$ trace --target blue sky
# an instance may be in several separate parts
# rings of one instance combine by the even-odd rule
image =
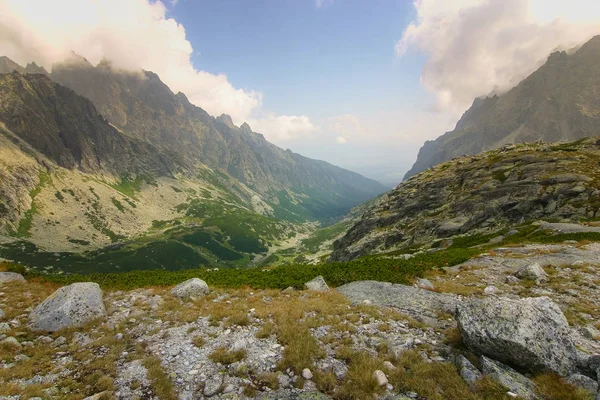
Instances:
[[[349,113],[353,114],[405,106],[409,102],[431,99],[419,86],[419,76],[425,57],[414,55],[398,60],[393,48],[415,13],[411,1],[386,0],[376,1],[352,0],[338,1],[318,8],[314,2],[298,0],[231,0],[209,1],[180,0],[171,10],[173,17],[185,26],[188,40],[192,42],[195,51],[192,60],[197,68],[213,73],[225,73],[235,87],[259,90],[264,93],[263,106],[279,114],[309,115],[313,118]]]

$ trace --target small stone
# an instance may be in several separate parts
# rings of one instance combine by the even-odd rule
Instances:
[[[173,288],[169,293],[173,296],[182,299],[189,299],[192,297],[201,297],[209,293],[209,288],[205,281],[198,278],[193,278],[179,284]]]
[[[362,303],[365,305],[372,305],[372,301],[368,299],[364,299]]]
[[[313,378],[313,374],[310,369],[306,368],[302,370],[302,377],[307,380],[309,380]]]
[[[64,345],[66,342],[66,338],[62,336],[61,336],[57,338],[52,342],[52,344],[54,347],[58,347]]]
[[[305,283],[305,287],[310,291],[322,292],[326,292],[329,291],[329,288],[325,281],[323,277],[319,275],[312,280],[308,282]]]
[[[0,333],[4,333],[10,331],[11,329],[10,325],[8,323],[4,322],[2,323],[0,323]]]
[[[22,354],[19,354],[14,357],[15,362],[16,361],[25,361],[30,359],[31,358],[26,355]]]
[[[422,289],[434,291],[434,285],[427,279],[418,278],[416,283],[416,287],[422,288]]]
[[[513,275],[507,275],[505,278],[505,282],[508,284],[518,284],[520,281],[520,279]]]
[[[546,273],[538,263],[534,263],[526,266],[517,271],[516,275],[518,278],[535,281],[538,283],[543,283],[547,282],[548,278]]]
[[[1,308],[0,311],[0,318],[4,318],[5,316],[5,314],[3,310]]]
[[[383,366],[389,370],[393,370],[397,369],[391,362],[386,360],[386,361],[383,362]]]
[[[205,386],[203,392],[206,397],[211,397],[217,394],[221,388],[221,387],[223,383],[223,379],[221,375],[217,375],[209,379],[205,382]]]
[[[114,339],[121,340],[122,340],[124,336],[123,333],[117,333],[114,337],[116,338]]]
[[[511,398],[517,398],[518,396],[517,394],[510,391],[506,392],[506,395]]]
[[[497,288],[494,286],[487,286],[484,290],[484,295],[486,295],[491,296],[496,294],[497,292]]]
[[[380,370],[375,370],[373,373],[373,377],[377,382],[379,386],[385,386],[388,384],[388,380],[384,372]]]
[[[53,342],[53,339],[51,337],[45,336],[39,336],[36,340],[36,341],[44,344],[48,344]]]

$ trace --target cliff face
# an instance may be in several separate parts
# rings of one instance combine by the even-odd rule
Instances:
[[[544,65],[507,93],[476,100],[470,109],[466,111],[454,130],[443,135],[436,140],[427,142],[421,149],[413,168],[406,174],[405,179],[430,167],[458,156],[477,154],[483,151],[495,149],[507,144],[541,140],[545,142],[570,141],[598,134],[600,121],[600,104],[597,97],[600,92],[600,36],[595,36],[570,56],[564,52],[553,53]]]
[[[30,74],[22,75],[16,71],[10,74],[0,75],[0,121],[21,140],[61,166],[69,169],[77,168],[85,172],[106,172],[118,175],[124,172],[169,175],[174,164],[163,157],[159,150],[150,144],[127,137],[111,126],[98,112],[90,101],[78,95],[71,90],[55,83],[43,74]]]
[[[600,140],[590,138],[567,144],[529,144],[511,145],[475,156],[466,156],[444,163],[412,177],[387,194],[375,205],[365,213],[346,235],[334,243],[334,251],[330,259],[334,261],[345,261],[368,254],[386,252],[415,245],[422,246],[459,235],[478,233],[490,233],[543,218],[576,221],[600,216],[600,175],[597,170],[600,159]]]
[[[379,183],[322,161],[312,160],[282,149],[270,143],[260,134],[253,132],[247,124],[237,127],[226,114],[215,119],[200,108],[192,105],[183,93],[174,94],[154,73],[146,71],[136,74],[113,70],[108,62],[104,62],[95,67],[82,58],[75,58],[67,62],[53,66],[52,79],[90,99],[109,122],[130,137],[148,142],[166,151],[178,154],[182,162],[191,165],[201,162],[213,169],[227,173],[262,196],[267,200],[276,204],[288,204],[286,210],[300,217],[317,218],[321,219],[345,214],[350,208],[383,192],[385,188]]]

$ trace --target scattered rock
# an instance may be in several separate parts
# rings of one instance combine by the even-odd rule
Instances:
[[[505,282],[508,284],[516,284],[520,283],[520,279],[513,275],[507,275],[505,278]]]
[[[483,375],[488,376],[511,392],[515,393],[521,398],[528,400],[538,399],[535,394],[535,385],[531,380],[520,374],[511,368],[501,363],[488,358],[482,355],[481,360]]]
[[[574,386],[581,388],[589,392],[590,394],[595,395],[597,394],[599,385],[598,386],[598,382],[593,379],[581,374],[574,374],[569,376],[566,381]]]
[[[375,370],[373,373],[373,377],[377,382],[379,386],[385,386],[388,384],[388,380],[384,372],[380,370]]]
[[[0,283],[5,283],[15,281],[20,281],[24,282],[26,281],[24,277],[20,274],[13,272],[0,272]]]
[[[205,388],[204,386],[203,394],[207,397],[211,397],[219,393],[223,383],[223,377],[220,375],[215,375],[207,380],[205,383]]]
[[[78,327],[92,320],[106,316],[106,310],[103,301],[103,294],[98,284],[90,282],[84,283],[76,283],[62,287],[52,294],[33,310],[29,317],[28,324],[31,329],[37,331],[46,331],[53,332],[66,327]]]
[[[472,390],[475,390],[476,383],[482,376],[481,372],[465,357],[459,354],[456,360],[456,365],[459,373],[462,378]]]
[[[175,286],[170,292],[170,294],[181,299],[187,299],[191,297],[200,297],[205,295],[209,293],[209,288],[205,281],[198,278],[192,278]]]
[[[547,282],[548,278],[546,273],[538,263],[534,263],[526,266],[518,270],[515,275],[519,278],[529,280],[535,281],[538,283],[543,283]]]
[[[306,368],[304,368],[302,372],[302,377],[307,380],[311,380],[313,378],[313,374],[310,369]]]
[[[473,300],[459,305],[457,319],[464,343],[474,352],[534,371],[550,370],[567,377],[573,372],[577,361],[577,351],[571,336],[568,323],[559,307],[546,297],[515,300],[506,298],[488,298],[481,300]]]
[[[329,288],[325,281],[323,277],[319,275],[312,280],[308,282],[305,283],[305,287],[310,291],[325,292],[329,291]]]
[[[418,280],[417,278],[416,286],[423,289],[428,290],[434,290],[434,285],[428,279],[424,279],[420,278]]]

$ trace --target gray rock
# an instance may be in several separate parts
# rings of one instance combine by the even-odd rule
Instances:
[[[367,300],[376,305],[381,306],[394,307],[405,313],[407,313],[420,320],[433,325],[438,324],[438,315],[441,313],[455,314],[459,299],[456,295],[438,293],[410,286],[373,281],[357,281],[338,287],[337,290],[355,304],[360,304]]]
[[[462,378],[472,390],[475,390],[476,383],[482,376],[481,372],[465,357],[459,354],[456,359],[456,365],[459,373]]]
[[[13,337],[8,337],[0,341],[0,344],[7,346],[15,347],[20,348],[21,346],[20,342],[15,338]]]
[[[434,285],[427,279],[423,279],[419,278],[418,280],[417,278],[416,286],[423,289],[428,290],[434,290]]]
[[[307,380],[309,380],[313,378],[313,374],[310,369],[306,368],[304,368],[302,372],[302,377]]]
[[[538,283],[543,283],[547,282],[548,278],[546,273],[538,263],[534,263],[526,266],[517,271],[515,275],[519,278],[523,279],[536,281]]]
[[[584,338],[594,340],[600,338],[600,333],[597,329],[592,326],[587,326],[583,327],[578,330],[579,332]]]
[[[388,380],[384,372],[380,370],[375,370],[373,373],[373,378],[378,382],[376,383],[380,386],[385,386],[388,384]]]
[[[175,286],[170,292],[170,294],[181,299],[187,299],[191,297],[200,297],[205,295],[209,293],[209,288],[205,281],[198,278],[192,278]]]
[[[573,374],[566,379],[566,381],[574,386],[581,388],[589,392],[590,394],[595,395],[598,391],[598,382],[593,379],[581,374]]]
[[[9,331],[10,331],[11,327],[10,327],[9,323],[3,322],[4,323],[0,323],[0,333],[5,333]]]
[[[106,310],[103,301],[103,294],[98,284],[90,282],[84,283],[76,283],[59,289],[51,295],[35,308],[29,316],[28,325],[33,331],[48,331],[53,332],[65,327],[78,327],[97,318],[102,318],[106,316]]]
[[[203,392],[203,394],[207,397],[211,397],[219,393],[223,383],[223,378],[221,375],[217,375],[210,378],[205,382],[205,386]]]
[[[567,377],[574,371],[578,358],[577,352],[570,331],[568,323],[558,306],[546,297],[513,300],[506,298],[487,298],[480,300],[474,300],[459,305],[457,319],[464,343],[474,352],[533,371],[550,370]]]
[[[528,400],[538,399],[535,393],[535,386],[532,381],[513,369],[501,363],[488,358],[482,355],[481,360],[483,375],[488,376],[508,390],[516,394],[521,398]]]
[[[325,281],[323,277],[319,275],[312,280],[308,282],[305,283],[305,287],[310,291],[325,292],[329,291],[329,288]]]
[[[520,281],[520,279],[513,275],[507,275],[505,278],[505,282],[508,284],[518,284]]]
[[[495,286],[487,286],[484,290],[484,295],[491,296],[497,294],[498,290]]]
[[[4,283],[16,281],[20,281],[25,282],[25,278],[20,274],[13,272],[0,272],[0,283]]]
[[[0,319],[5,317],[5,314],[3,310],[1,308],[0,310]]]

